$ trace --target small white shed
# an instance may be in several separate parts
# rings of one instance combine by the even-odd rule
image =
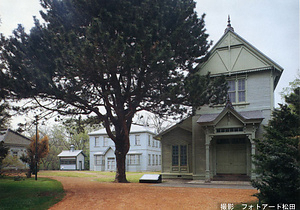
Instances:
[[[83,152],[82,150],[75,150],[74,144],[73,146],[72,144],[70,150],[65,150],[61,152],[58,156],[60,161],[60,170],[84,170],[84,160],[86,156]]]

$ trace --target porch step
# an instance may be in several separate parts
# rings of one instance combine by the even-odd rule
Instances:
[[[242,174],[218,174],[213,177],[213,181],[250,181],[250,177],[246,175]]]

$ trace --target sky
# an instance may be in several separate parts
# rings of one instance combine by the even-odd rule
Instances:
[[[231,19],[231,24],[237,34],[242,37],[268,57],[285,69],[275,91],[275,104],[283,102],[279,94],[284,88],[289,86],[289,82],[295,81],[296,76],[300,74],[299,69],[299,0],[218,0],[196,0],[196,10],[199,16],[205,13],[205,21],[207,32],[209,35],[209,39],[216,43],[222,36],[227,25],[228,14]],[[20,22],[28,32],[33,25],[33,15],[40,19],[39,11],[43,8],[39,5],[39,0],[0,0],[0,17],[1,19],[0,32],[7,36],[11,35],[13,30]]]

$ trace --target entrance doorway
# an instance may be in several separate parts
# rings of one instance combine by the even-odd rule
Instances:
[[[79,169],[81,172],[82,168],[82,161],[79,161]]]
[[[110,171],[115,171],[116,166],[115,159],[116,158],[108,158],[107,161],[107,170]]]
[[[220,174],[237,174],[246,175],[247,173],[247,160],[246,139],[244,138],[228,138],[224,139],[217,139],[216,142],[216,171],[217,175]]]

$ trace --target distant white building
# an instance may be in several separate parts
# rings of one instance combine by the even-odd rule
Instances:
[[[130,149],[127,155],[126,160],[126,171],[136,172],[137,171],[161,171],[161,146],[160,142],[154,139],[155,132],[152,128],[136,125],[132,125],[130,133]],[[114,143],[108,136],[105,129],[100,129],[100,130],[89,133],[90,139],[90,170],[97,171],[114,171],[116,170],[115,147]]]
[[[84,159],[86,155],[84,154],[82,150],[75,150],[74,144],[73,146],[72,144],[70,150],[65,150],[61,152],[58,156],[60,161],[60,170],[84,170]]]
[[[23,169],[27,167],[27,165],[18,159],[23,155],[27,155],[27,149],[28,149],[31,142],[32,141],[28,138],[10,129],[6,129],[8,130],[4,130],[0,131],[0,142],[4,142],[4,146],[8,147],[9,149],[8,156],[5,158],[15,157],[18,162],[17,164],[16,162],[16,166],[10,166],[7,168],[16,168]]]

